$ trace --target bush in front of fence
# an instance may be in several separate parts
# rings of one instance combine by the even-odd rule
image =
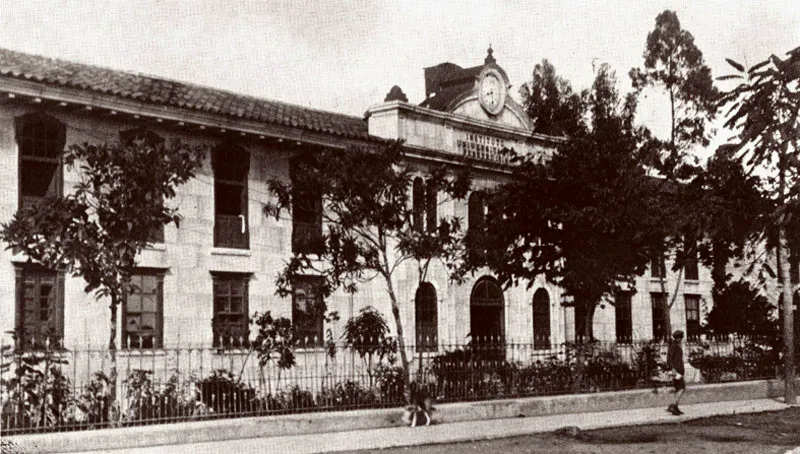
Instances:
[[[236,379],[234,374],[224,369],[213,370],[211,375],[197,382],[197,389],[199,393],[200,401],[207,405],[213,413],[218,413],[222,414],[239,412],[243,412],[253,408],[252,402],[255,400],[256,392],[252,387]]]
[[[690,352],[689,357],[689,363],[700,372],[703,382],[718,382],[742,380],[758,378],[773,378],[777,376],[780,365],[778,350],[769,345],[748,341],[741,345],[737,346],[728,354],[712,353],[707,344],[701,348]]]
[[[192,386],[193,378],[186,379],[175,372],[164,382],[154,383],[152,378],[153,372],[149,370],[132,369],[124,381],[126,390],[125,399],[125,409],[122,422],[126,424],[132,424],[173,420],[184,417],[195,416],[198,405],[203,406],[202,402],[198,402],[195,390]]]

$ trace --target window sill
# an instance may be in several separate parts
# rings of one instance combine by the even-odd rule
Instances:
[[[214,255],[235,256],[250,257],[252,252],[248,249],[241,249],[229,248],[215,247],[211,249],[210,255]]]

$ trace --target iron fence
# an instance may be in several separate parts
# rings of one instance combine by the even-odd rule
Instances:
[[[357,349],[338,344],[307,343],[294,346],[289,366],[273,357],[260,357],[251,349],[214,348],[205,346],[177,346],[155,349],[122,349],[115,351],[116,379],[112,378],[112,355],[107,348],[59,348],[53,344],[33,352],[2,345],[0,401],[3,434],[92,429],[202,419],[399,406],[403,405],[404,378],[396,345],[392,340],[363,341]],[[656,386],[670,382],[664,367],[667,343],[650,341],[570,343],[550,344],[541,339],[525,342],[496,339],[478,339],[463,343],[440,343],[434,350],[428,341],[406,346],[411,382],[438,402],[447,402],[617,390]],[[695,339],[685,344],[685,357],[690,367],[686,375],[688,381],[710,382],[776,377],[778,362],[775,347],[763,340],[727,336],[719,339]]]

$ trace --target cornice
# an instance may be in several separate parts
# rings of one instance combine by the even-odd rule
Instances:
[[[400,101],[392,101],[370,107],[365,114],[366,119],[376,114],[394,111],[446,125],[462,129],[485,133],[488,130],[508,138],[512,138],[522,141],[533,141],[551,145],[555,145],[565,142],[564,138],[541,134],[493,122],[476,119],[463,115],[431,109]]]

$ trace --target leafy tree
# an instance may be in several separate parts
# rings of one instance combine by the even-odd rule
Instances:
[[[278,384],[279,386],[282,371],[290,369],[296,365],[294,330],[290,319],[283,317],[272,317],[270,310],[263,313],[256,313],[251,322],[258,326],[256,337],[249,348],[249,352],[256,351],[259,361],[259,365],[263,380],[263,368],[272,361],[278,368]],[[241,380],[247,358],[246,358],[239,375],[239,380]]]
[[[797,155],[800,150],[799,117],[800,111],[800,48],[789,52],[785,59],[774,55],[748,69],[734,60],[726,60],[737,72],[721,79],[739,81],[738,85],[724,93],[720,101],[720,106],[727,108],[725,126],[739,133],[733,142],[735,152],[743,159],[749,171],[759,170],[763,174],[762,188],[774,207],[762,239],[771,231],[775,234],[774,246],[778,265],[781,297],[772,296],[775,302],[782,298],[783,314],[791,314],[794,289],[790,278],[788,234],[787,230],[797,209],[800,190],[800,162]],[[793,404],[796,400],[794,385],[794,362],[793,317],[786,315],[783,319],[785,402]]]
[[[20,253],[50,269],[66,269],[74,276],[81,276],[86,283],[85,292],[95,291],[97,298],[109,298],[111,312],[109,346],[111,357],[110,383],[113,397],[116,384],[116,337],[117,309],[124,295],[134,289],[130,279],[136,265],[136,256],[149,244],[150,233],[155,229],[172,222],[178,225],[180,218],[176,208],[169,207],[164,201],[175,196],[176,188],[192,178],[202,159],[203,150],[197,146],[193,148],[176,141],[169,144],[149,144],[141,139],[133,142],[71,145],[62,156],[66,166],[79,169],[81,181],[67,195],[46,200],[18,211],[10,221],[2,226],[0,237],[15,254]]]
[[[759,188],[761,184],[759,177],[746,172],[741,162],[734,154],[735,148],[729,145],[723,145],[717,149],[706,165],[689,184],[682,186],[682,199],[680,206],[687,224],[696,232],[695,238],[702,238],[697,247],[700,262],[711,269],[715,288],[720,291],[727,287],[728,275],[726,267],[732,258],[744,258],[745,250],[754,233],[762,227],[764,213],[769,204],[762,196]],[[715,291],[715,298],[719,293]]]
[[[530,285],[539,274],[559,285],[571,296],[577,313],[584,314],[583,331],[577,334],[590,340],[595,307],[604,299],[611,299],[615,293],[645,270],[654,245],[660,242],[658,207],[653,201],[659,196],[657,187],[647,175],[638,145],[640,134],[633,125],[634,103],[632,97],[622,100],[617,90],[614,75],[605,64],[598,73],[591,92],[587,94],[587,117],[591,118],[580,133],[568,138],[549,161],[541,162],[534,156],[522,156],[512,153],[515,164],[513,180],[490,191],[487,204],[497,211],[485,234],[484,254],[468,253],[460,272],[488,265],[504,285],[517,285],[521,279]]]
[[[358,315],[350,318],[346,323],[342,336],[345,340],[346,346],[357,353],[366,366],[371,388],[374,382],[374,368],[380,365],[384,358],[393,356],[397,350],[397,343],[395,339],[387,338],[389,328],[384,317],[374,308],[369,306],[360,310]]]
[[[715,114],[715,104],[718,94],[713,84],[710,69],[705,65],[702,53],[695,43],[693,35],[689,31],[682,29],[676,12],[665,10],[656,17],[655,27],[647,36],[643,68],[634,68],[629,72],[635,91],[640,92],[647,87],[661,87],[669,97],[671,126],[669,141],[658,144],[662,151],[654,162],[656,169],[669,178],[681,177],[688,169],[684,166],[688,157],[686,153],[691,145],[708,145],[709,141],[707,130],[708,124]]]
[[[707,317],[705,329],[715,334],[723,334],[736,333],[746,335],[752,335],[774,337],[778,334],[777,325],[773,312],[775,306],[769,302],[768,298],[762,295],[746,281],[739,280],[720,288],[715,288],[714,305]]]
[[[277,216],[283,211],[292,209],[293,187],[314,187],[321,199],[321,215],[325,228],[313,253],[295,252],[277,278],[278,294],[291,294],[293,278],[310,272],[324,277],[323,294],[328,294],[339,287],[351,293],[357,291],[359,284],[377,278],[383,280],[391,305],[404,376],[405,398],[409,399],[409,372],[400,305],[396,291],[396,270],[407,262],[418,263],[418,280],[424,282],[431,261],[440,259],[448,261],[457,255],[460,224],[457,218],[445,216],[429,220],[428,229],[417,228],[420,217],[415,217],[410,195],[414,170],[405,158],[403,146],[398,142],[392,142],[381,149],[372,151],[317,149],[298,160],[291,182],[270,180],[270,188],[277,201],[264,207],[267,214]],[[435,187],[446,198],[464,198],[469,188],[468,171],[453,172],[442,166],[431,171],[427,179],[428,187]]]
[[[539,133],[561,136],[574,134],[582,126],[581,117],[583,103],[580,94],[573,92],[571,85],[567,80],[557,75],[554,67],[547,59],[543,59],[541,63],[536,64],[533,71],[532,80],[522,85],[520,92],[524,107],[527,113],[534,123],[534,130]]]
[[[643,68],[633,68],[629,73],[635,91],[638,95],[647,87],[659,88],[668,94],[670,105],[670,136],[667,142],[648,135],[647,142],[648,157],[654,169],[664,177],[665,192],[671,192],[676,196],[663,199],[665,213],[670,213],[665,219],[671,222],[663,225],[665,234],[661,251],[656,252],[660,267],[666,270],[664,254],[675,251],[675,259],[672,270],[678,272],[674,291],[669,292],[666,286],[666,273],[660,273],[661,294],[673,296],[662,299],[667,332],[671,331],[670,310],[676,300],[678,287],[681,283],[687,259],[693,259],[697,254],[696,239],[702,238],[704,232],[696,230],[697,225],[681,204],[683,188],[674,182],[684,181],[695,176],[699,170],[696,160],[690,153],[692,147],[698,145],[706,146],[709,142],[708,124],[714,117],[716,100],[719,94],[713,84],[710,69],[705,64],[702,53],[695,43],[693,35],[681,27],[677,14],[666,9],[656,17],[654,29],[647,36]]]

